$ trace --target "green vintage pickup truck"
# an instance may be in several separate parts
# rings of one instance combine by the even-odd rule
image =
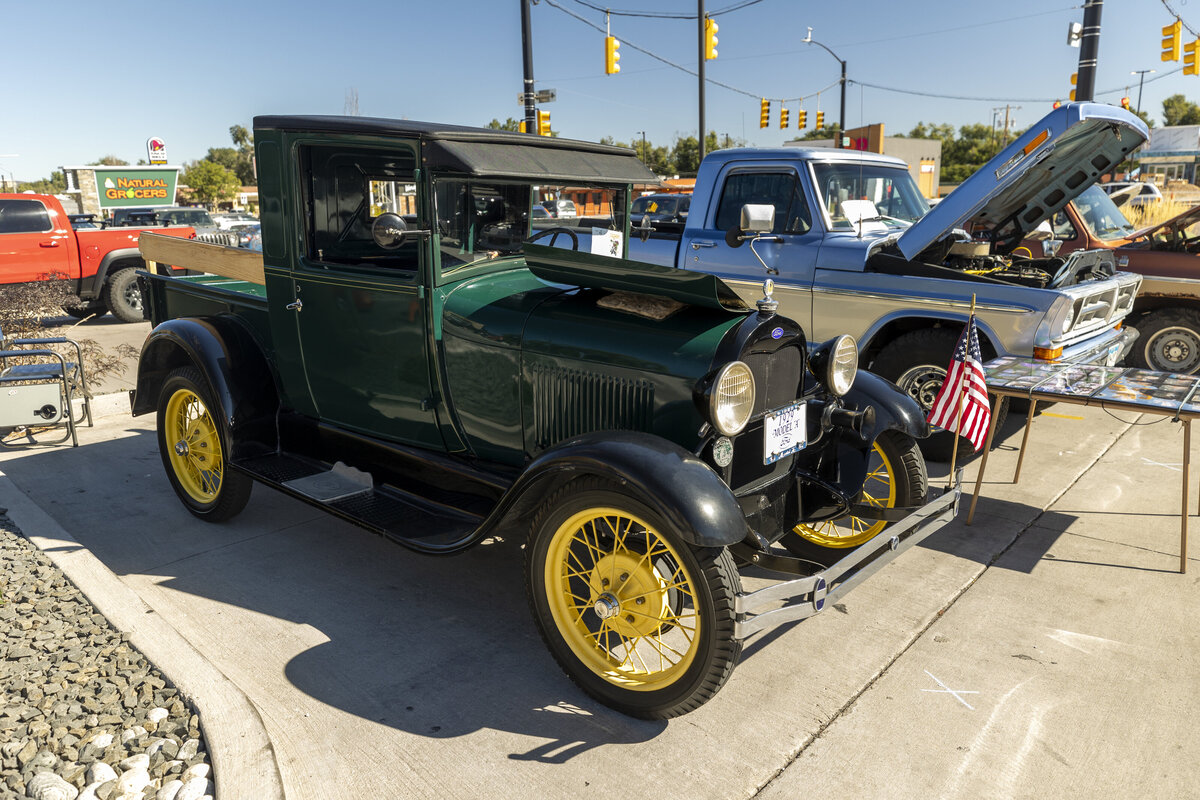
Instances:
[[[658,182],[629,149],[419,122],[359,118],[268,116],[254,120],[263,242],[261,255],[207,244],[142,237],[145,259],[211,273],[192,277],[140,274],[152,330],[142,350],[132,412],[156,413],[162,462],[178,497],[194,515],[217,523],[240,512],[257,481],[426,554],[453,554],[499,533],[525,542],[527,599],[553,657],[581,688],[603,703],[641,718],[667,718],[692,710],[711,698],[729,677],[747,636],[818,612],[891,559],[955,516],[958,486],[929,502],[926,470],[914,440],[928,433],[918,406],[890,383],[857,369],[857,347],[849,336],[813,345],[794,321],[777,315],[769,281],[753,309],[714,276],[625,260],[633,185]],[[783,579],[754,593],[743,592],[738,570],[748,565],[774,570]],[[538,210],[573,197],[576,218],[548,218]],[[762,230],[748,213],[747,239]]]

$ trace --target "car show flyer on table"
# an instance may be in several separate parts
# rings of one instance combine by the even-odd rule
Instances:
[[[1014,357],[1000,357],[984,364],[988,390],[1008,394],[1026,393],[1090,399],[1095,401],[1174,410],[1187,414],[1200,414],[1200,378],[1173,373],[1096,365],[1044,362]]]

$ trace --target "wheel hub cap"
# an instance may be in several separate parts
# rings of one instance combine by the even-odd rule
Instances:
[[[188,455],[190,448],[185,440],[180,440],[175,444],[174,449],[177,455],[183,457]]]
[[[591,604],[597,615],[614,630],[627,638],[652,635],[670,615],[669,597],[667,576],[662,575],[649,560],[636,553],[622,552],[607,555],[599,559],[590,576]]]
[[[607,592],[598,597],[594,602],[593,607],[598,617],[603,620],[606,620],[616,616],[620,613],[620,601],[613,595]]]

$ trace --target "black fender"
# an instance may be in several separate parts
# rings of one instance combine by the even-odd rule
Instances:
[[[82,299],[89,300],[99,298],[109,275],[125,268],[143,269],[145,265],[138,248],[133,247],[114,250],[106,254],[101,261],[94,275],[81,278],[78,293]]]
[[[262,347],[243,322],[231,316],[181,318],[165,321],[151,331],[141,350],[136,387],[130,400],[134,417],[157,410],[162,386],[170,372],[179,367],[191,365],[200,371],[208,385],[211,399],[220,409],[209,409],[223,426],[231,447],[230,460],[275,449],[278,441],[276,419],[280,403],[274,373]]]
[[[493,529],[528,520],[543,500],[562,485],[581,477],[594,476],[609,480],[652,509],[672,525],[689,544],[702,547],[723,547],[742,541],[746,535],[745,518],[730,488],[705,462],[692,453],[660,437],[641,432],[606,431],[583,435],[562,442],[543,452],[531,462],[505,494],[477,534],[480,539]]]
[[[866,370],[859,370],[849,392],[843,397],[847,406],[859,411],[869,406],[874,408],[874,420],[872,425],[863,427],[862,437],[869,446],[881,434],[887,430],[897,430],[918,439],[929,437],[930,427],[919,404],[910,396],[890,381]]]

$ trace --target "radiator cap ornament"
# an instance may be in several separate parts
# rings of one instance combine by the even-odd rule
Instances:
[[[774,282],[769,278],[764,280],[763,287],[764,296],[756,302],[759,313],[768,316],[775,314],[778,307],[778,303],[773,297]]]

